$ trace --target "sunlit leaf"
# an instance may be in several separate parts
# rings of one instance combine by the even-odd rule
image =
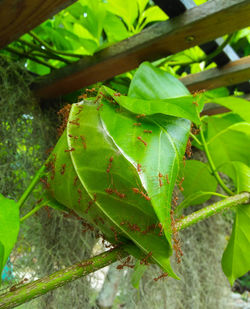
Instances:
[[[140,99],[127,96],[117,96],[115,91],[104,86],[105,91],[110,95],[123,107],[132,112],[138,114],[152,115],[161,113],[162,114],[185,118],[190,120],[196,123],[201,123],[199,118],[194,104],[193,103],[194,99],[192,95],[175,98],[161,99]]]

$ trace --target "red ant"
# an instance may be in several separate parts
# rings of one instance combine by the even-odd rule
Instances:
[[[106,173],[109,173],[112,166],[112,163],[114,159],[112,155],[109,160],[109,163],[106,171],[108,172]]]
[[[134,123],[133,126],[141,126],[141,123]]]
[[[117,269],[123,269],[125,267],[134,268],[135,266],[136,265],[127,264],[130,262],[131,258],[129,257],[127,257],[127,258],[123,264],[117,266]]]
[[[80,118],[78,118],[76,119],[68,122],[71,124],[75,125],[80,126],[80,123],[76,122],[79,121]]]
[[[86,150],[87,148],[86,142],[86,138],[85,137],[81,135],[80,137],[82,141],[83,148]]]
[[[48,187],[49,189],[50,185],[46,180],[47,179],[40,178],[40,181],[44,184],[47,189]]]
[[[96,91],[96,88],[92,88],[90,89],[86,88],[86,91],[91,93]]]
[[[145,117],[147,115],[143,114],[139,114],[141,115],[137,115],[136,118],[138,118],[138,119],[142,117]]]
[[[76,141],[79,137],[78,136],[74,136],[70,134],[68,134],[69,137],[75,139]]]
[[[77,191],[79,195],[78,203],[80,204],[82,197],[82,192],[80,188],[78,188]]]
[[[158,174],[159,180],[159,184],[161,188],[163,185],[162,179],[160,179],[164,176],[160,173]]]
[[[168,175],[167,173],[166,178],[167,184],[170,184]]]
[[[171,221],[171,225],[173,237],[173,239],[174,245],[173,243],[173,248],[175,251],[176,258],[178,265],[181,261],[181,256],[183,256],[183,253],[180,246],[180,241],[178,237],[178,233],[175,222],[179,220],[175,220],[174,216],[174,212],[172,209],[170,212]]]
[[[159,279],[164,278],[168,276],[168,273],[164,273],[159,276],[160,277],[154,278],[154,281],[158,281]]]
[[[141,164],[138,163],[137,166],[137,171],[140,172],[141,172],[141,166],[142,168]]]
[[[83,110],[83,106],[78,106],[79,111],[74,115],[79,115],[82,111]]]
[[[103,105],[102,103],[97,107],[97,111],[99,111]]]
[[[106,193],[111,194],[114,192],[112,188],[106,188],[105,191]]]
[[[147,143],[139,136],[138,135],[137,139],[142,142],[146,147],[147,145]]]
[[[179,186],[180,191],[184,191],[184,188],[182,186],[183,180],[184,182],[184,178],[183,176],[178,184],[178,188]]]
[[[121,94],[119,93],[114,93],[114,96],[121,96]]]
[[[186,151],[185,151],[189,159],[190,157],[191,159],[192,153],[192,147],[190,139],[188,139],[187,146],[186,147]]]
[[[86,99],[87,98],[87,94],[85,93],[83,94],[79,96],[78,95],[78,100],[82,99]]]
[[[94,261],[86,261],[88,262],[83,262],[78,264],[78,266],[83,267],[88,266],[94,263],[92,262]]]
[[[88,203],[88,207],[86,208],[85,213],[87,214],[89,210],[93,203],[93,201],[89,201]]]
[[[64,150],[66,152],[70,152],[75,151],[75,148],[72,147],[72,148]]]
[[[118,192],[115,188],[114,192],[117,196],[121,198],[125,198],[127,196],[123,193]]]
[[[158,223],[158,227],[160,228],[159,236],[162,236],[163,234],[163,229],[164,229],[162,224],[160,223]]]
[[[61,173],[62,176],[65,172],[65,170],[66,164],[62,164],[60,173]]]
[[[152,133],[152,130],[144,130],[144,133]]]
[[[116,230],[114,229],[116,228],[110,227],[110,229],[114,234],[115,240],[118,241],[118,234]]]
[[[75,176],[74,181],[74,185],[75,187],[78,180],[78,176]]]
[[[148,260],[152,255],[152,254],[151,250],[145,257],[146,258],[143,258],[140,262],[141,266],[143,263],[145,265],[149,265]]]
[[[150,197],[143,192],[141,191],[137,188],[132,188],[132,189],[135,194],[139,194],[145,198],[146,200],[150,201],[151,200]]]

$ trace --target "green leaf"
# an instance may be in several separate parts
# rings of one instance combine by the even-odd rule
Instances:
[[[6,198],[0,194],[0,278],[3,269],[12,250],[16,242],[19,230],[19,209],[16,202],[12,200]]]
[[[219,98],[213,98],[212,102],[215,103],[219,104],[231,110],[235,113],[237,114],[243,119],[248,122],[250,122],[250,102],[244,99],[231,96],[227,97]]]
[[[104,30],[110,43],[117,42],[125,39],[129,37],[129,34],[124,24],[120,18],[116,16],[109,12],[107,12],[106,17],[104,23]]]
[[[178,207],[180,210],[189,206],[203,203],[208,200],[211,196],[211,192],[216,192],[217,183],[216,179],[210,173],[208,165],[202,162],[195,160],[187,160],[183,169],[180,174],[184,179],[181,185],[183,189],[182,194],[184,195],[185,199]]]
[[[158,221],[150,202],[140,195],[133,192],[132,188],[138,187],[143,190],[140,179],[136,170],[119,150],[119,149],[107,135],[106,130],[100,120],[96,104],[86,106],[74,105],[71,110],[67,131],[63,134],[54,150],[56,156],[54,174],[50,183],[50,193],[59,202],[72,209],[79,215],[102,231],[107,239],[113,243],[132,241],[144,255],[152,251],[152,260],[159,265],[172,276],[177,278],[171,269],[169,259],[171,248],[163,236],[159,236],[160,229],[156,227]],[[110,173],[106,172],[112,156],[112,167]],[[129,252],[138,256],[135,250],[128,248]],[[76,117],[78,122],[80,126],[73,124]],[[152,227],[146,235],[142,232]],[[74,148],[72,152],[64,151]],[[105,190],[112,189],[110,194]],[[120,194],[125,194],[121,198]],[[139,229],[135,231],[133,227]]]
[[[145,9],[149,1],[150,0],[137,0],[138,8],[141,15],[142,13]]]
[[[120,0],[109,0],[107,4],[106,3],[107,9],[107,10],[116,15],[120,16],[124,21],[127,25],[129,29],[133,29],[133,25],[138,15],[138,13],[137,2],[133,0],[126,0],[128,1]]]
[[[225,128],[224,130],[220,131],[215,135],[210,138],[207,142],[209,151],[216,166],[220,166],[222,163],[232,161],[240,161],[247,165],[250,165],[250,148],[246,146],[250,144],[250,124],[245,122],[240,122]],[[210,119],[208,121],[208,131],[211,129],[212,123]]]
[[[3,261],[4,257],[4,247],[1,241],[0,242],[0,284],[1,286],[1,282],[2,276],[1,275],[4,265]]]
[[[141,264],[139,260],[138,260],[135,265],[134,271],[131,277],[131,283],[134,288],[139,289],[140,281],[147,268],[147,265],[143,264]]]
[[[175,98],[164,99],[154,99],[152,100],[140,99],[127,96],[115,96],[116,92],[109,88],[104,86],[103,89],[117,101],[121,106],[134,113],[139,114],[151,115],[160,113],[162,114],[185,118],[190,120],[198,124],[200,123],[200,120],[193,102],[194,100],[192,95]]]
[[[28,59],[27,62],[27,69],[32,72],[40,75],[45,75],[50,73],[50,68],[47,67],[38,63]]]
[[[190,122],[184,119],[180,119],[168,116],[162,115],[153,116],[140,120],[141,126],[135,126],[137,118],[126,112],[116,112],[112,106],[105,104],[101,113],[101,117],[104,123],[108,133],[120,150],[125,154],[128,159],[135,167],[139,164],[143,167],[140,175],[141,179],[148,194],[151,199],[154,209],[161,223],[164,227],[166,237],[170,244],[171,240],[170,217],[171,197],[176,178],[178,173],[179,167],[183,157],[190,127]],[[159,173],[163,175],[162,180],[162,186],[160,186]],[[139,137],[148,145],[146,146],[138,137]],[[151,133],[144,133],[145,130],[153,132]],[[167,174],[170,184],[167,183]]]
[[[177,79],[170,74],[158,68],[154,67],[151,63],[147,62],[143,62],[137,70],[132,81],[129,89],[128,96],[131,97],[141,99],[164,99],[169,98],[180,97],[185,96],[190,94],[186,87]]]
[[[250,249],[250,231],[249,227],[250,217],[250,205],[243,205],[237,208],[236,215],[232,232],[231,237],[222,257],[222,268],[230,283],[232,286],[236,279],[242,276],[250,270],[249,247]]]
[[[211,192],[216,191],[217,183],[216,179],[210,173],[208,165],[200,161],[194,160],[188,160],[185,162],[185,166],[183,169],[184,180],[182,184],[184,197],[188,197],[189,195],[194,193],[198,191],[208,192],[209,191]],[[197,198],[196,203],[200,204],[205,202],[209,197],[207,198],[198,199]]]
[[[110,136],[132,164],[136,167],[139,163],[142,167],[140,174],[143,185],[151,199],[155,212],[164,228],[165,236],[171,245],[171,224],[170,219],[171,197],[175,182],[185,150],[190,127],[190,123],[188,120],[160,114],[143,117],[138,120],[136,116],[124,110],[115,112],[115,107],[106,102],[101,112],[101,117]],[[137,98],[141,95],[146,99],[169,97],[176,94],[176,87],[179,91],[178,96],[187,94],[188,90],[176,79],[172,77],[169,80],[169,74],[157,69],[148,63],[143,63],[136,72],[130,86],[129,93],[131,97]],[[163,175],[162,180],[159,180],[159,173]],[[158,82],[162,76],[164,83]],[[134,124],[140,121],[140,126]]]
[[[237,190],[237,193],[244,192],[242,191],[250,192],[250,167],[243,163],[244,162],[236,161],[232,161],[224,164],[220,167],[219,166],[219,170],[228,175],[233,181]]]
[[[158,6],[154,6],[147,9],[147,10],[143,12],[142,16],[140,17],[142,21],[143,20],[144,20],[143,25],[142,23],[141,27],[145,27],[148,24],[152,22],[159,21],[164,21],[168,19],[168,17]]]

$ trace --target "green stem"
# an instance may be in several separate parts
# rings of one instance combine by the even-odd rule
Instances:
[[[241,205],[249,202],[250,197],[250,193],[246,192],[243,193],[229,197],[218,202],[201,209],[187,216],[178,222],[176,223],[175,227],[178,231],[184,229],[201,221],[226,209]]]
[[[57,68],[48,63],[42,60],[36,58],[26,53],[20,51],[15,48],[11,47],[5,47],[5,51],[6,50],[19,56],[23,58],[26,58],[31,60],[48,67],[53,70]]]
[[[190,136],[201,146],[202,146],[202,144],[196,136],[191,132],[189,132]]]
[[[31,31],[27,33],[31,36],[43,46],[48,50],[53,53],[55,54],[59,54],[70,57],[82,58],[85,55],[79,54],[70,53],[66,52],[57,50],[55,50],[47,43],[41,39],[32,31]]]
[[[18,39],[17,41],[28,46],[29,47],[33,50],[35,50],[41,53],[42,54],[38,54],[37,56],[46,58],[50,59],[54,59],[58,60],[67,64],[70,64],[74,62],[67,59],[61,57],[45,49],[41,48],[41,46],[39,45],[34,44],[23,39]]]
[[[208,160],[209,165],[211,169],[212,173],[216,179],[217,181],[224,190],[226,192],[230,195],[234,195],[234,193],[226,186],[216,170],[216,168],[213,162],[212,158],[208,149],[208,148],[204,135],[202,127],[202,124],[200,127],[200,133],[203,146],[204,150]]]
[[[21,218],[20,219],[20,223],[21,223],[28,218],[38,211],[43,207],[46,206],[46,202],[44,205],[44,203],[40,205],[38,205],[35,207],[29,212]]]
[[[40,179],[43,173],[45,172],[46,166],[45,164],[49,161],[50,157],[50,155],[45,162],[35,175],[32,180],[31,182],[25,191],[20,198],[17,203],[19,208],[21,208],[28,197],[36,185],[37,183]]]
[[[12,308],[20,305],[44,294],[65,284],[73,281],[83,276],[85,276],[110,264],[129,255],[126,251],[126,245],[103,253],[97,256],[73,265],[62,270],[60,270],[48,276],[18,287],[14,291],[8,292],[0,296],[0,308],[3,309]],[[247,203],[249,203],[250,193],[242,193],[225,199],[200,210],[182,219],[175,224],[178,231],[195,224],[200,221],[224,210],[230,208]]]
[[[124,251],[122,247],[121,247],[103,253],[88,260],[82,261],[64,269],[58,271],[48,276],[30,283],[24,285],[18,288],[14,291],[9,292],[1,296],[0,297],[0,308],[3,309],[12,308],[20,305],[42,295],[67,283],[75,280],[83,276],[85,276],[95,271],[111,264],[119,259],[126,257],[128,253]]]

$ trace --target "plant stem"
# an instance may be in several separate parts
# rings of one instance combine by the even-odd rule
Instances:
[[[178,231],[184,229],[201,221],[209,217],[229,208],[230,208],[247,203],[249,203],[250,195],[250,193],[246,192],[243,193],[229,197],[218,202],[201,209],[187,216],[176,223],[175,227]]]
[[[221,178],[216,170],[216,168],[213,161],[209,151],[208,148],[204,135],[202,127],[202,124],[200,127],[200,133],[203,146],[204,150],[208,160],[209,165],[211,169],[212,173],[216,179],[217,181],[224,190],[226,192],[230,195],[234,195],[234,194],[225,184]]]
[[[199,140],[193,133],[189,132],[190,136],[201,146],[202,146],[202,144]]]
[[[0,296],[0,308],[3,309],[12,308],[20,305],[44,294],[65,284],[73,281],[83,276],[85,276],[114,262],[124,257],[128,256],[125,245],[101,254],[97,256],[73,265],[50,275],[19,287],[14,291],[8,292]],[[197,223],[200,221],[229,208],[248,203],[250,199],[250,193],[245,192],[240,194],[227,198],[191,214],[177,222],[175,226],[178,231],[188,227]]]
[[[20,198],[17,203],[19,208],[21,208],[28,197],[34,188],[37,183],[44,172],[46,168],[46,163],[49,161],[50,157],[50,155],[45,162],[35,175],[32,180],[31,182]]]
[[[20,223],[21,223],[25,220],[31,216],[43,207],[46,206],[46,202],[44,205],[44,203],[40,205],[38,205],[35,207],[29,212],[21,218],[20,219]]]
[[[66,52],[57,50],[55,50],[47,43],[41,39],[32,31],[31,31],[27,33],[31,36],[43,46],[48,50],[52,52],[52,53],[64,55],[64,56],[80,58],[84,56],[85,55],[70,53]]]
[[[42,53],[43,54],[39,54],[36,56],[52,59],[56,59],[67,64],[70,64],[74,62],[67,59],[61,57],[45,49],[41,48],[41,46],[27,41],[23,39],[18,39],[17,41],[28,46],[29,47],[33,50],[35,50]]]
[[[64,269],[58,271],[46,277],[42,278],[30,283],[24,285],[18,288],[14,291],[9,292],[1,296],[0,297],[0,308],[3,309],[12,308],[20,305],[42,295],[67,283],[75,280],[83,276],[85,276],[97,270],[109,265],[118,260],[127,256],[129,254],[123,250],[123,246],[115,249],[105,252],[86,261],[82,261]]]
[[[57,68],[48,63],[43,60],[38,59],[32,56],[27,54],[28,53],[20,52],[22,51],[15,49],[17,48],[9,47],[5,47],[5,51],[6,50],[15,54],[23,58],[27,58],[38,63],[48,67],[51,69],[55,69]]]

